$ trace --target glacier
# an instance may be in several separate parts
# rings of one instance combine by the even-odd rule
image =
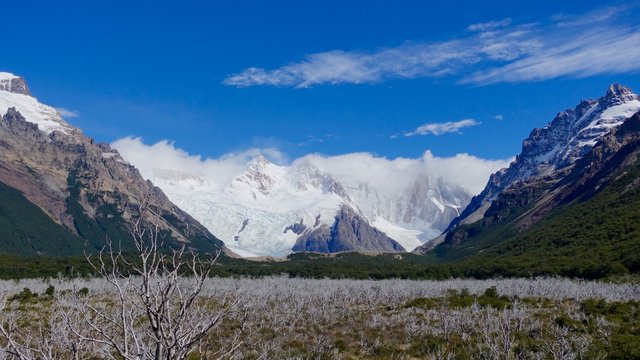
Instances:
[[[382,169],[379,163],[364,163],[358,155],[350,154],[330,158],[312,155],[298,159],[287,165],[278,165],[259,155],[248,160],[229,181],[220,183],[215,173],[199,172],[196,167],[174,168],[161,161],[155,163],[133,155],[141,149],[133,149],[114,143],[124,158],[138,167],[143,175],[163,190],[172,201],[199,221],[226,244],[228,248],[242,256],[283,256],[292,252],[292,248],[303,231],[311,231],[323,225],[331,226],[341,206],[348,206],[374,227],[383,232],[409,251],[438,236],[470,201],[474,190],[446,179],[429,163],[433,157],[428,151],[420,161],[413,159],[385,160],[395,165],[390,169]],[[485,182],[489,174],[509,162],[495,162],[478,183]]]

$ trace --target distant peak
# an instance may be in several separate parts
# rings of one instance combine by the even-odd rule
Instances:
[[[254,158],[253,161],[257,163],[263,164],[267,164],[271,162],[264,156],[265,155],[260,154]]]
[[[621,98],[626,96],[633,95],[633,91],[630,88],[620,84],[611,84],[608,89],[605,95],[605,98]]]
[[[247,165],[247,168],[254,169],[254,168],[261,169],[273,165],[275,165],[264,156],[261,154],[251,159]]]
[[[0,91],[4,91],[31,96],[29,89],[24,79],[11,73],[5,72],[0,72]]]
[[[275,164],[270,161],[264,156],[260,154],[249,161],[245,166],[244,174],[247,175],[254,176],[257,174],[271,174],[275,171],[279,171],[282,167]]]

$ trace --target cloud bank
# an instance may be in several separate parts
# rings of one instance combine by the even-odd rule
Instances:
[[[462,153],[452,157],[438,157],[427,151],[421,157],[388,159],[367,153],[355,153],[333,156],[326,156],[318,154],[308,154],[285,164],[289,167],[289,173],[293,174],[306,163],[311,163],[321,170],[348,184],[363,184],[374,187],[382,193],[391,193],[400,191],[425,173],[441,178],[449,184],[459,186],[473,194],[479,193],[485,186],[490,174],[508,165],[513,159],[499,160],[489,160]],[[120,152],[124,159],[137,167],[145,178],[153,181],[155,176],[163,176],[169,173],[194,180],[194,186],[201,186],[214,190],[221,190],[235,177],[243,172],[247,162],[258,155],[262,155],[275,162],[286,161],[286,156],[276,149],[254,149],[226,154],[218,158],[204,158],[198,155],[192,155],[176,147],[174,143],[164,140],[151,145],[145,144],[141,138],[127,137],[113,142],[112,146]]]
[[[462,84],[481,85],[543,80],[561,77],[583,77],[600,74],[610,74],[634,72],[640,70],[640,30],[635,20],[637,13],[629,6],[603,8],[579,15],[556,15],[549,19],[527,24],[513,24],[511,18],[470,25],[467,32],[448,41],[408,43],[399,46],[367,51],[353,51],[335,50],[311,54],[299,61],[295,61],[275,69],[251,67],[226,78],[223,83],[230,86],[245,87],[262,85],[267,86],[306,88],[316,85],[329,84],[353,84],[376,83],[391,79],[409,79],[421,77],[454,77],[455,81]]]
[[[262,155],[277,163],[283,163],[287,161],[286,156],[281,152],[273,148],[258,149],[254,148],[238,152],[229,153],[215,159],[211,158],[204,158],[199,155],[192,155],[181,149],[176,147],[174,143],[168,140],[163,140],[151,145],[146,145],[140,137],[126,137],[113,142],[111,146],[119,151],[123,158],[138,168],[142,175],[153,182],[156,176],[163,177],[169,172],[175,175],[191,178],[206,182],[208,186],[215,188],[221,188],[230,182],[234,177],[242,172],[246,163],[257,156]]]

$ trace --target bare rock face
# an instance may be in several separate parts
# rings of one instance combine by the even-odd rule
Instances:
[[[335,217],[335,223],[331,226],[323,225],[311,232],[300,237],[293,248],[293,251],[300,252],[304,251],[328,253],[351,251],[400,252],[406,251],[400,244],[372,226],[362,217],[353,210],[347,206],[343,206]]]
[[[169,247],[183,242],[199,251],[213,251],[225,248],[224,244],[193,218],[169,201],[163,192],[141,176],[137,169],[122,159],[118,152],[106,144],[99,144],[83,135],[81,131],[65,123],[59,127],[65,131],[54,130],[46,132],[19,111],[12,107],[2,114],[0,125],[0,182],[18,190],[31,202],[44,211],[51,219],[87,241],[93,248],[101,248],[107,237],[116,242],[130,243],[128,229],[131,222],[139,216],[139,205],[143,202],[148,203],[159,218],[150,215],[142,220],[149,225],[157,223]],[[0,96],[9,91],[29,95],[28,87],[20,77],[0,83]],[[36,247],[38,241],[48,241],[44,239],[35,239]],[[61,118],[55,118],[56,122],[62,122]],[[84,244],[78,244],[80,251]]]

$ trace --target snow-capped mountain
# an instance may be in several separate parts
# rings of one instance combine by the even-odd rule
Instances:
[[[36,98],[32,96],[26,83],[22,78],[7,72],[0,72],[0,90],[3,94],[0,97],[0,113],[5,114],[8,108],[13,107],[23,115],[30,122],[38,125],[39,129],[48,134],[54,131],[58,131],[65,134],[71,134],[79,131],[68,124],[61,116],[55,108],[40,103]]]
[[[514,184],[536,177],[542,178],[549,177],[548,181],[561,177],[570,171],[576,161],[589,152],[595,144],[614,129],[618,127],[629,117],[640,110],[640,97],[627,87],[617,84],[611,84],[603,96],[596,100],[589,99],[581,101],[574,109],[568,109],[559,113],[546,127],[533,129],[528,138],[523,141],[522,150],[513,163],[507,168],[493,174],[484,190],[474,198],[460,216],[453,220],[448,229],[453,229],[457,224],[474,222],[480,219],[498,194]]]
[[[142,171],[145,176],[153,181],[179,206],[200,221],[232,250],[244,256],[280,256],[290,253],[298,240],[303,236],[309,243],[309,234],[321,228],[330,228],[340,219],[344,225],[346,216],[358,218],[351,221],[353,226],[372,228],[366,233],[377,234],[373,229],[383,233],[385,240],[380,240],[380,235],[376,235],[376,243],[387,241],[386,245],[378,250],[399,249],[395,242],[410,251],[443,231],[448,224],[471,199],[470,192],[457,185],[449,184],[441,178],[431,174],[424,168],[412,179],[403,178],[387,187],[367,181],[333,169],[312,156],[303,158],[287,166],[276,165],[261,155],[249,161],[238,175],[222,186],[212,182],[206,175],[155,168]],[[375,250],[376,247],[363,238],[361,250]],[[361,234],[366,232],[353,230]]]
[[[134,220],[140,219],[143,225],[155,226],[166,235],[167,244],[186,243],[193,249],[211,252],[223,249],[223,244],[194,219],[172,203],[161,190],[143,178],[135,167],[123,160],[119,153],[107,144],[96,142],[65,121],[55,108],[41,103],[33,96],[22,78],[3,71],[0,75],[0,186],[2,190],[0,202],[11,211],[0,211],[0,222],[6,228],[4,234],[11,234],[0,239],[0,251],[23,254],[79,255],[85,250],[90,251],[102,248],[108,238],[126,248],[133,248],[128,230]],[[138,204],[147,198],[159,218],[149,215],[140,215]],[[13,220],[16,214],[33,217],[33,223]]]

